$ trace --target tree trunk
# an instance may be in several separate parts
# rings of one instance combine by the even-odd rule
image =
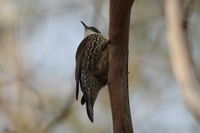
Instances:
[[[129,31],[130,20],[131,8],[134,0],[110,0],[110,15],[109,34],[109,38],[111,42],[109,45],[109,67],[108,82],[110,98],[112,111],[113,125],[113,132],[116,133],[133,133],[133,130],[131,117],[129,101],[128,86],[128,53]]]

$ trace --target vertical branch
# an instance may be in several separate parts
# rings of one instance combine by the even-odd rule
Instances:
[[[184,99],[187,105],[190,109],[199,122],[200,122],[200,85],[195,70],[192,60],[191,54],[189,50],[189,42],[187,36],[187,23],[186,25],[187,19],[187,11],[184,10],[184,1],[180,0],[166,0],[165,3],[166,16],[168,27],[168,41],[170,54],[174,72],[177,79],[181,87],[181,91]]]
[[[128,51],[129,33],[130,17],[131,9],[133,2],[133,0],[110,0],[110,15],[109,34],[109,38],[111,41],[109,48],[109,70],[108,79],[109,83],[108,84],[112,111],[113,125],[113,129],[114,133],[132,133],[133,131],[129,102],[128,85],[128,79],[127,75],[128,67]]]

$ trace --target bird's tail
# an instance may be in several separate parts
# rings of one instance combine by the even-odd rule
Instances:
[[[94,100],[92,99],[90,100],[89,98],[86,102],[86,106],[87,114],[91,122],[95,121],[94,120],[93,115],[94,110],[93,112],[94,102]]]
[[[81,100],[81,104],[84,105],[86,102],[86,108],[87,114],[91,122],[93,122],[94,121],[93,116],[93,111],[94,113],[93,109],[96,98],[97,97],[93,97],[84,95],[83,96]]]

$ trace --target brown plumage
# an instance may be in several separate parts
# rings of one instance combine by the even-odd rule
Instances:
[[[86,108],[89,119],[93,122],[93,107],[98,94],[101,88],[107,84],[108,66],[108,45],[109,41],[104,37],[102,35],[96,28],[95,30],[99,32],[94,32],[94,33],[87,36],[84,39],[80,44],[77,50],[76,55],[76,67],[75,71],[76,87],[76,99],[78,99],[79,87],[79,83],[83,93],[82,100],[81,98],[81,103],[83,106],[86,102]],[[84,27],[87,28],[91,28],[89,27]]]

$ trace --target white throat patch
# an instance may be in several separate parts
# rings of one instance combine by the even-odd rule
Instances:
[[[97,33],[96,32],[86,29],[84,33],[84,37],[87,37],[89,35]]]

